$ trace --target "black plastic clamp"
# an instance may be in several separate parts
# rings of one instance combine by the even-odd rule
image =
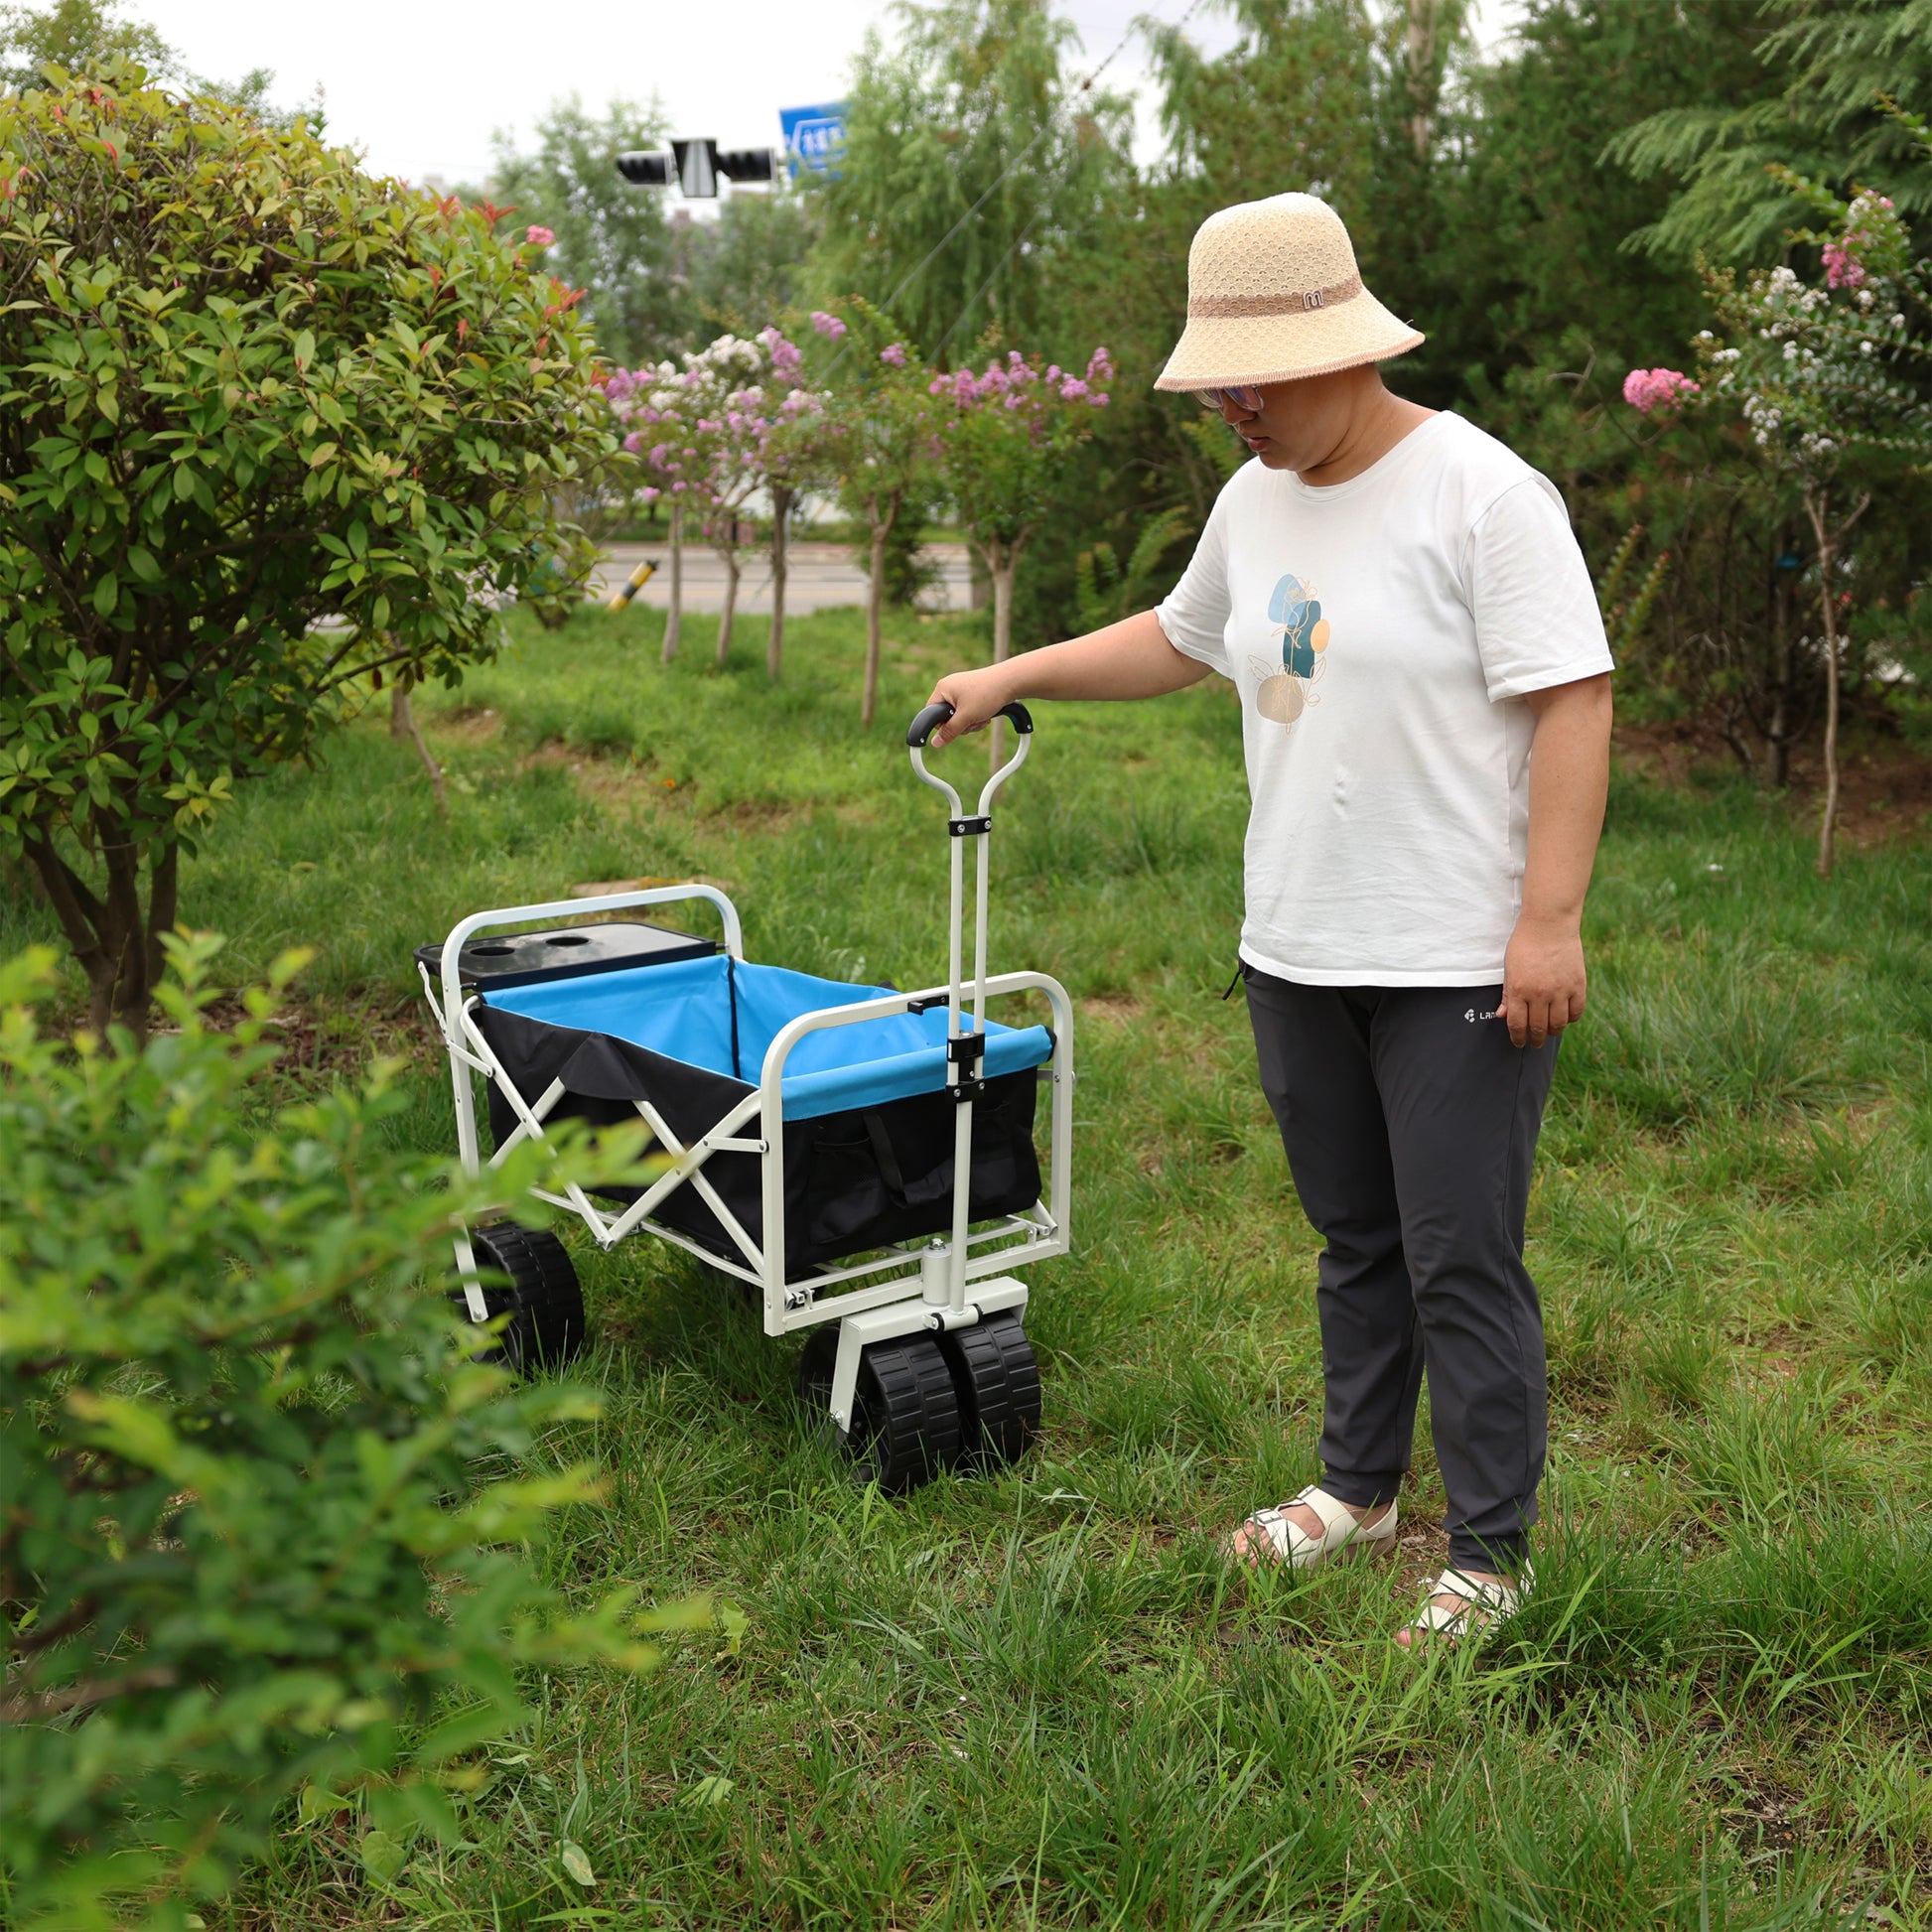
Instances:
[[[991,815],[977,815],[949,819],[948,828],[951,836],[958,838],[980,835],[990,831],[992,820]]]
[[[962,1104],[976,1099],[984,1089],[986,1081],[976,1076],[963,1076],[948,1088],[956,1104]]]
[[[986,1035],[977,1032],[954,1036],[947,1041],[947,1057],[950,1062],[964,1066],[976,1066],[983,1056]]]
[[[946,993],[925,996],[909,999],[906,1004],[906,1013],[916,1015],[920,1015],[931,1009],[950,1006],[950,995]]]

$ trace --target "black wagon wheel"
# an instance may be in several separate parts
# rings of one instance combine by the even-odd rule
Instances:
[[[960,1455],[960,1413],[952,1376],[937,1343],[927,1334],[868,1344],[860,1357],[851,1428],[837,1439],[857,1481],[875,1481],[888,1494],[903,1494],[955,1463]],[[819,1327],[808,1340],[800,1365],[797,1390],[808,1417],[831,1427],[828,1413],[838,1342],[836,1326]]]
[[[975,1325],[943,1333],[938,1342],[952,1372],[960,1409],[963,1458],[968,1465],[985,1468],[1012,1463],[1022,1456],[1038,1431],[1041,1417],[1041,1382],[1036,1358],[1017,1312],[1005,1311],[990,1315]]]
[[[507,1365],[520,1376],[564,1366],[582,1350],[587,1326],[581,1288],[567,1249],[552,1231],[527,1229],[517,1222],[496,1222],[474,1228],[470,1235],[479,1270],[507,1277],[507,1283],[484,1279],[481,1285],[488,1318],[509,1314],[498,1345],[485,1351],[481,1358]],[[468,1295],[460,1288],[451,1296],[461,1310],[470,1313]]]

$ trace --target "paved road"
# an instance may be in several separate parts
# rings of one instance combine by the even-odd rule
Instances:
[[[796,615],[824,608],[865,604],[868,579],[843,545],[795,540],[788,548],[786,611]],[[637,601],[661,610],[669,603],[668,546],[663,544],[613,544],[606,548],[604,565],[593,581],[612,590],[624,581],[639,561],[649,558],[658,564],[657,574],[639,591]],[[970,608],[970,579],[967,548],[962,544],[929,545],[926,556],[938,566],[940,576],[921,601],[922,609],[963,611]],[[721,559],[707,545],[685,545],[683,561],[683,598],[687,611],[714,613],[721,610],[726,576]],[[741,613],[768,614],[770,607],[770,571],[768,551],[760,549],[744,552],[738,607]]]

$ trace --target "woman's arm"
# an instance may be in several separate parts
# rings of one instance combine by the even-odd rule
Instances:
[[[1211,668],[1175,649],[1164,632],[1154,612],[1147,611],[1080,637],[1021,654],[1001,664],[946,675],[937,682],[928,701],[951,703],[955,716],[931,735],[935,748],[982,727],[1007,704],[1017,699],[1139,699],[1167,694],[1196,683]]]
[[[1587,997],[1587,974],[1581,936],[1581,916],[1603,821],[1607,790],[1611,716],[1610,678],[1607,673],[1526,694],[1536,720],[1530,764],[1528,843],[1521,911],[1506,952],[1504,992],[1496,1017],[1505,1018],[1513,1044],[1538,1047],[1583,1014]]]

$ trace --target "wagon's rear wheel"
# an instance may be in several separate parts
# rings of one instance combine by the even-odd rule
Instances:
[[[860,1482],[876,1481],[885,1492],[898,1495],[917,1486],[957,1461],[961,1450],[959,1405],[946,1359],[930,1335],[914,1335],[867,1345],[860,1358],[851,1429],[838,1435],[839,1446]],[[799,1369],[798,1396],[809,1418],[830,1428],[829,1406],[838,1342],[836,1326],[819,1327],[807,1341]]]
[[[952,1372],[960,1409],[963,1458],[969,1466],[994,1467],[1019,1460],[1038,1431],[1041,1415],[1041,1384],[1036,1358],[1017,1312],[994,1313],[975,1325],[943,1333],[938,1342]]]
[[[550,1230],[532,1230],[514,1222],[499,1222],[474,1228],[470,1234],[477,1263],[483,1273],[507,1277],[507,1283],[485,1279],[481,1286],[488,1317],[509,1316],[497,1345],[483,1352],[482,1358],[507,1365],[520,1376],[564,1366],[582,1350],[587,1328],[583,1299],[575,1269],[562,1242]],[[451,1295],[460,1310],[473,1314],[466,1292],[460,1288]]]

